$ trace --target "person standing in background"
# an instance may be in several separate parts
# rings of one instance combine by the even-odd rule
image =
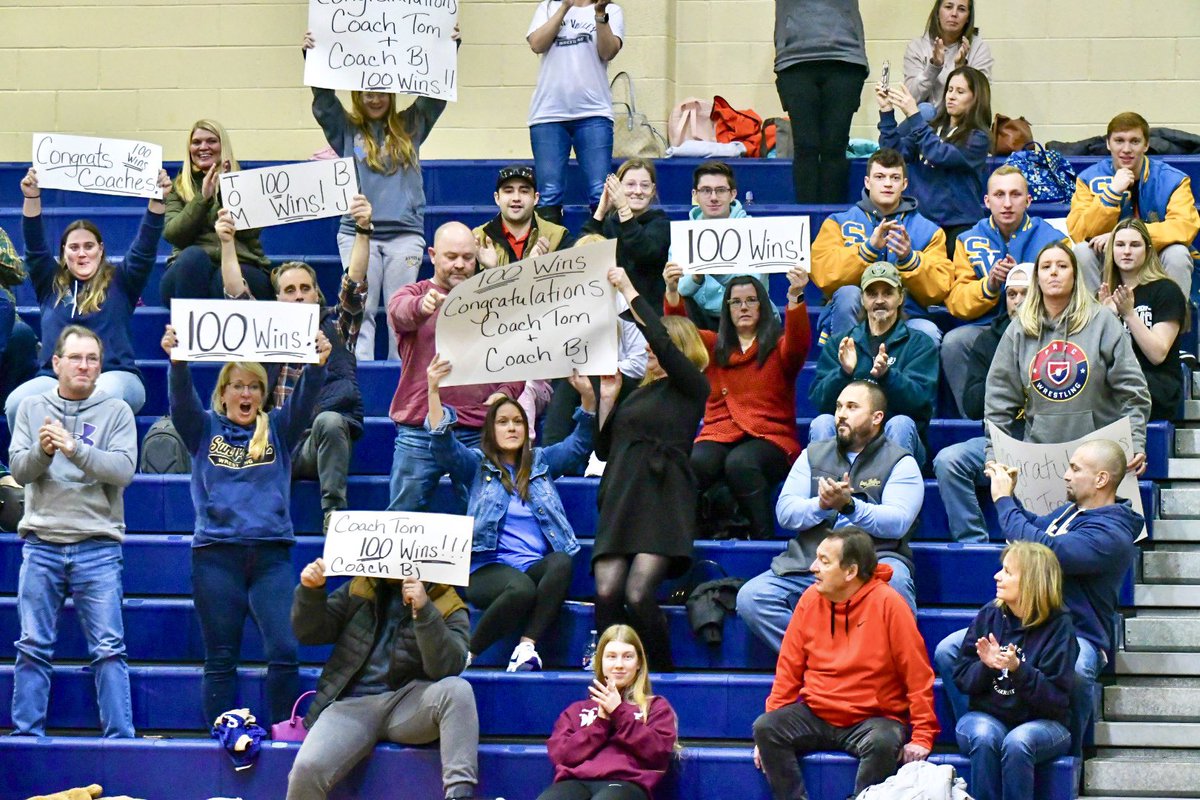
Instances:
[[[994,60],[988,45],[980,38],[975,22],[974,0],[935,0],[926,24],[926,33],[908,42],[904,59],[904,84],[917,102],[934,104],[940,112],[944,107],[943,98],[946,82],[951,71],[964,66],[970,66],[982,72],[991,81]]]

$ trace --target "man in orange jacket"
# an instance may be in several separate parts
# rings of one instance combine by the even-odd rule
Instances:
[[[902,597],[887,585],[891,568],[878,563],[871,537],[855,527],[836,529],[820,543],[812,569],[817,581],[802,596],[785,634],[766,711],[753,724],[756,766],[764,771],[775,800],[805,800],[807,796],[796,752],[831,749],[842,749],[860,759],[853,795],[892,776],[898,764],[926,759],[939,729],[934,709],[932,669],[914,617]],[[904,743],[911,724],[911,737]]]

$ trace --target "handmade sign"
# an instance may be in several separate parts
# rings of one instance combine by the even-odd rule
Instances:
[[[236,230],[258,228],[341,215],[348,212],[351,200],[358,192],[357,178],[352,157],[311,161],[221,174],[220,179],[223,206],[233,214]]]
[[[473,537],[473,517],[459,515],[382,511],[336,511],[331,514],[323,555],[326,575],[367,576],[400,580],[409,576],[424,581],[459,586],[468,585]]]
[[[310,0],[308,22],[315,44],[305,58],[304,85],[336,89],[419,95],[450,101],[457,101],[457,44],[451,37],[457,23],[458,0]]]
[[[162,199],[162,192],[158,185],[158,174],[162,167],[162,147],[156,144],[129,140],[97,138],[50,133],[34,133],[32,147],[32,165],[37,171],[39,187],[108,195]]]
[[[806,270],[810,270],[810,221],[808,216],[791,217],[753,217],[730,219],[702,219],[671,222],[671,259],[682,267],[685,274],[720,274],[785,272],[798,265]]]
[[[1065,477],[1071,455],[1084,442],[1100,439],[1109,439],[1119,444],[1129,460],[1133,455],[1132,435],[1129,418],[1124,417],[1087,436],[1063,443],[1038,444],[1021,441],[1007,435],[993,423],[988,424],[995,460],[1018,470],[1015,494],[1026,510],[1038,515],[1045,515],[1067,503]],[[1136,475],[1126,472],[1118,488],[1117,496],[1129,500],[1136,512],[1145,515]]]
[[[189,361],[240,361],[294,363],[316,363],[318,359],[315,343],[319,327],[319,306],[314,303],[174,299],[171,303],[171,324],[175,330],[179,345],[171,353],[172,360]]]
[[[455,286],[441,306],[436,327],[436,351],[453,366],[450,375],[441,382],[446,386],[558,378],[570,375],[574,368],[586,375],[613,374],[617,368],[618,327],[614,292],[606,276],[615,263],[616,240],[609,240],[487,269]]]

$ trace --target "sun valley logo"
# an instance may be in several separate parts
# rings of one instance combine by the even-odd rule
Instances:
[[[255,460],[249,456],[248,448],[240,445],[232,445],[226,442],[222,436],[217,436],[212,439],[210,446],[209,459],[214,466],[232,469],[240,469],[272,463],[276,460],[274,448],[269,442],[261,458]]]
[[[1089,363],[1085,352],[1074,343],[1055,339],[1041,349],[1035,356],[1030,367],[1030,384],[1036,392],[1049,400],[1057,402],[1070,400],[1076,396],[1085,388],[1089,373]]]

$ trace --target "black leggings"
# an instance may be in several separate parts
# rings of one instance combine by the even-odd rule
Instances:
[[[727,444],[708,441],[694,443],[691,458],[691,466],[697,478],[699,490],[703,492],[719,481],[724,481],[736,499],[743,514],[751,521],[751,538],[762,539],[774,536],[775,522],[772,495],[775,486],[787,477],[789,469],[787,454],[775,444],[763,439],[747,437],[737,442]]]
[[[494,563],[483,566],[471,574],[466,594],[471,604],[484,611],[471,637],[470,653],[479,655],[500,639],[517,629],[523,620],[527,620],[523,635],[536,642],[558,615],[568,592],[572,574],[572,559],[564,553],[552,552],[523,572],[504,564]]]
[[[596,585],[595,618],[597,631],[601,633],[610,626],[626,621],[626,611],[629,623],[638,631],[643,642],[650,668],[655,671],[664,672],[674,671],[666,619],[656,599],[657,589],[666,576],[671,563],[670,556],[640,553],[632,556],[618,555],[602,556],[594,561],[593,568]]]
[[[625,781],[589,780],[565,780],[553,784],[538,796],[538,800],[647,800],[647,796],[643,789],[635,784]]]
[[[172,298],[202,299],[223,299],[225,295],[222,276],[219,268],[201,247],[193,245],[184,249],[176,256],[163,275],[160,285],[160,292],[164,305],[169,305]],[[267,270],[251,264],[241,264],[242,274],[251,293],[258,300],[275,300],[276,296]]]

